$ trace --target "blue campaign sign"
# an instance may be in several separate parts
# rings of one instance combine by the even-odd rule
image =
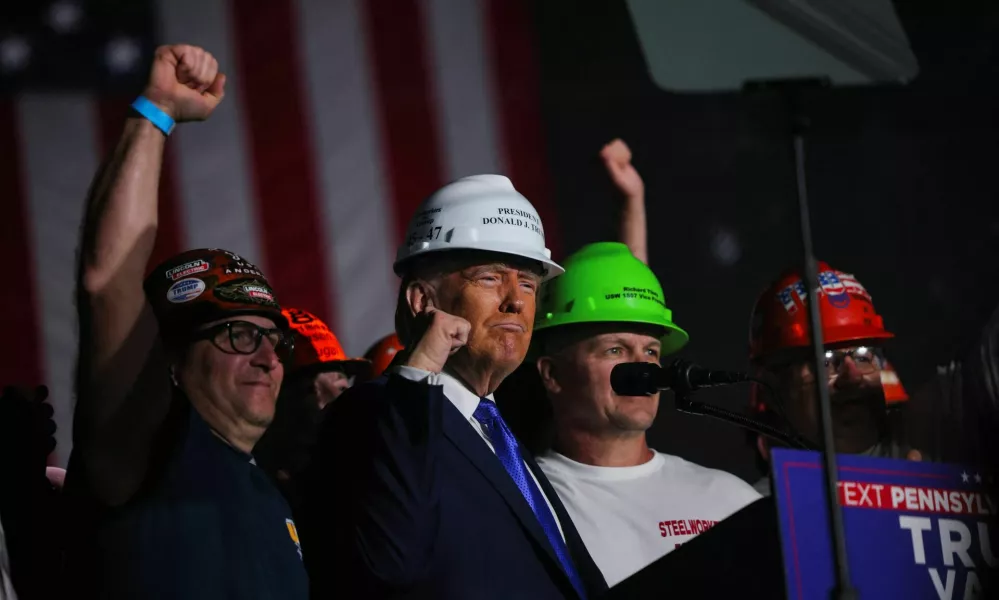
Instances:
[[[988,572],[997,566],[995,515],[997,508],[990,475],[971,467],[844,455],[838,455],[838,492],[843,515],[851,580],[861,598],[952,599],[982,598]],[[799,599],[826,599],[834,583],[831,537],[829,533],[821,453],[774,448],[772,455],[772,479],[778,506],[788,598]]]

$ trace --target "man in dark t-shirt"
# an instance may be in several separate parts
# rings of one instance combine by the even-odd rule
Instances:
[[[190,250],[161,263],[142,281],[154,245],[157,220],[157,189],[165,142],[175,122],[206,119],[221,100],[225,80],[212,56],[200,48],[180,45],[158,48],[147,86],[110,159],[97,174],[87,202],[77,294],[80,323],[80,345],[73,449],[65,489],[78,511],[69,562],[75,597],[190,599],[194,598],[305,599],[309,591],[296,527],[287,503],[252,458],[251,451],[271,421],[293,340],[271,286],[255,264],[232,252],[219,249]]]
[[[171,435],[173,443],[162,469],[145,489],[122,508],[106,510],[99,521],[94,541],[101,564],[95,565],[103,593],[115,597],[170,598],[305,598],[307,589],[297,531],[290,508],[264,472],[254,462],[252,456],[222,442],[191,405],[178,398]]]

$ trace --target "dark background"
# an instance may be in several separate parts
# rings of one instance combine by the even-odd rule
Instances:
[[[534,4],[541,45],[544,115],[566,252],[592,241],[614,239],[617,201],[596,153],[613,136],[625,139],[634,152],[634,162],[646,182],[651,264],[663,284],[676,321],[692,335],[682,355],[708,367],[746,369],[749,314],[757,295],[783,268],[801,261],[791,148],[786,133],[782,101],[773,96],[679,95],[659,90],[651,80],[625,3],[548,0]],[[813,121],[807,141],[809,186],[816,256],[842,270],[854,273],[872,295],[887,327],[898,336],[886,349],[910,395],[932,381],[937,365],[948,363],[973,341],[999,298],[999,244],[997,82],[998,2],[934,2],[909,0],[895,3],[922,72],[912,84],[818,91],[805,97],[803,105]],[[753,454],[740,431],[726,424],[675,412],[667,395],[649,438],[653,447],[754,480]],[[749,390],[734,386],[700,392],[700,398],[735,410],[745,408]]]

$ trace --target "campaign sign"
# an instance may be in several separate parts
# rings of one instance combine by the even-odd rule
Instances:
[[[952,599],[983,598],[986,581],[993,590],[999,545],[994,518],[997,507],[991,477],[975,468],[949,465],[838,454],[838,495],[842,509],[851,581],[861,598]],[[788,597],[795,599],[827,599],[835,581],[831,536],[829,532],[821,453],[774,448],[772,455],[772,479],[778,507]]]

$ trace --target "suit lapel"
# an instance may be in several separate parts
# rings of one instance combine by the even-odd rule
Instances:
[[[496,456],[488,447],[478,434],[449,400],[444,402],[443,431],[449,439],[483,475],[504,499],[523,526],[557,566],[568,585],[568,576],[564,574],[560,563],[537,518],[521,492]],[[551,492],[545,490],[545,495],[552,499]]]

